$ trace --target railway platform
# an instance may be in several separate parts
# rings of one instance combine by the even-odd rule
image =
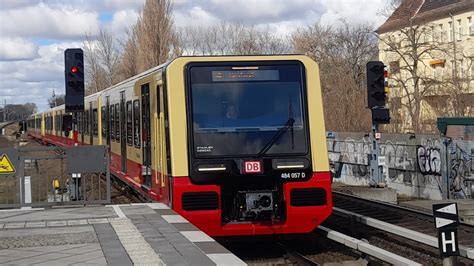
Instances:
[[[82,264],[107,265],[133,265],[137,264],[158,265],[245,265],[245,263],[222,246],[165,205],[160,203],[134,203],[121,205],[55,208],[46,209],[0,210],[0,265],[23,265],[27,264],[50,265],[77,265]]]

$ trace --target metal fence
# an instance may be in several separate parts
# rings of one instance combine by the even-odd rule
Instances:
[[[110,183],[109,154],[106,146],[78,146],[76,147],[24,147],[0,149],[0,208],[37,207],[43,207],[59,205],[72,205],[105,204],[110,203]]]

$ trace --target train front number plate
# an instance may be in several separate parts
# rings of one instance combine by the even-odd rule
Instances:
[[[245,161],[244,164],[244,173],[247,174],[260,173],[262,172],[262,168],[261,163],[260,161]]]

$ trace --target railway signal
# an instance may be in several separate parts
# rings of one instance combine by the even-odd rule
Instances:
[[[84,73],[83,50],[79,48],[71,48],[65,50],[65,86],[66,90],[65,101],[65,109],[66,113],[74,112],[74,119],[71,117],[67,117],[63,122],[63,129],[66,135],[69,135],[69,131],[73,129],[73,124],[76,124],[77,118],[76,112],[84,112],[84,87],[85,89],[84,80]],[[77,128],[73,132],[75,146],[78,142]]]
[[[82,49],[77,48],[65,49],[65,86],[66,90],[65,101],[65,106],[66,112],[80,112],[84,110],[84,72],[83,53]]]
[[[442,204],[433,204],[433,214],[435,222],[435,225],[438,230],[438,244],[440,255],[444,258],[446,258],[459,255],[458,239],[457,232],[457,228],[459,224],[458,208],[456,203],[446,203]]]
[[[380,150],[378,140],[380,139],[375,136],[379,134],[378,129],[378,124],[386,124],[390,123],[389,109],[385,108],[385,106],[388,90],[386,78],[388,77],[388,73],[385,69],[385,65],[380,61],[369,61],[366,66],[367,78],[367,90],[368,108],[371,109],[372,121],[372,136],[374,145],[372,145],[372,151],[370,155],[370,169],[372,185],[379,187],[385,187],[385,182],[381,165],[379,164]]]
[[[377,107],[381,107],[385,106],[385,97],[386,99],[385,90],[385,79],[386,73],[384,69],[385,68],[384,64],[380,61],[371,61],[366,64],[367,70],[367,81],[368,103],[369,108]]]

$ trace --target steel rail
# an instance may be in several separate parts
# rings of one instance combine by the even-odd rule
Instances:
[[[364,215],[336,207],[333,207],[333,214],[342,217],[351,217],[357,222],[389,233],[394,234],[407,239],[433,247],[438,248],[438,239],[435,237],[396,225]],[[405,211],[409,211],[415,214],[423,215],[425,219],[428,218],[432,219],[432,215],[428,213],[409,209],[405,207],[397,208],[398,206],[393,204],[383,203],[371,200],[367,200],[354,196],[343,193],[335,193],[333,194],[344,195],[344,197],[349,197],[366,202],[370,205],[377,204],[379,208],[385,208],[398,209]],[[461,245],[459,245],[460,255],[465,258],[474,259],[474,248]],[[471,229],[472,225],[462,224],[467,229]]]

